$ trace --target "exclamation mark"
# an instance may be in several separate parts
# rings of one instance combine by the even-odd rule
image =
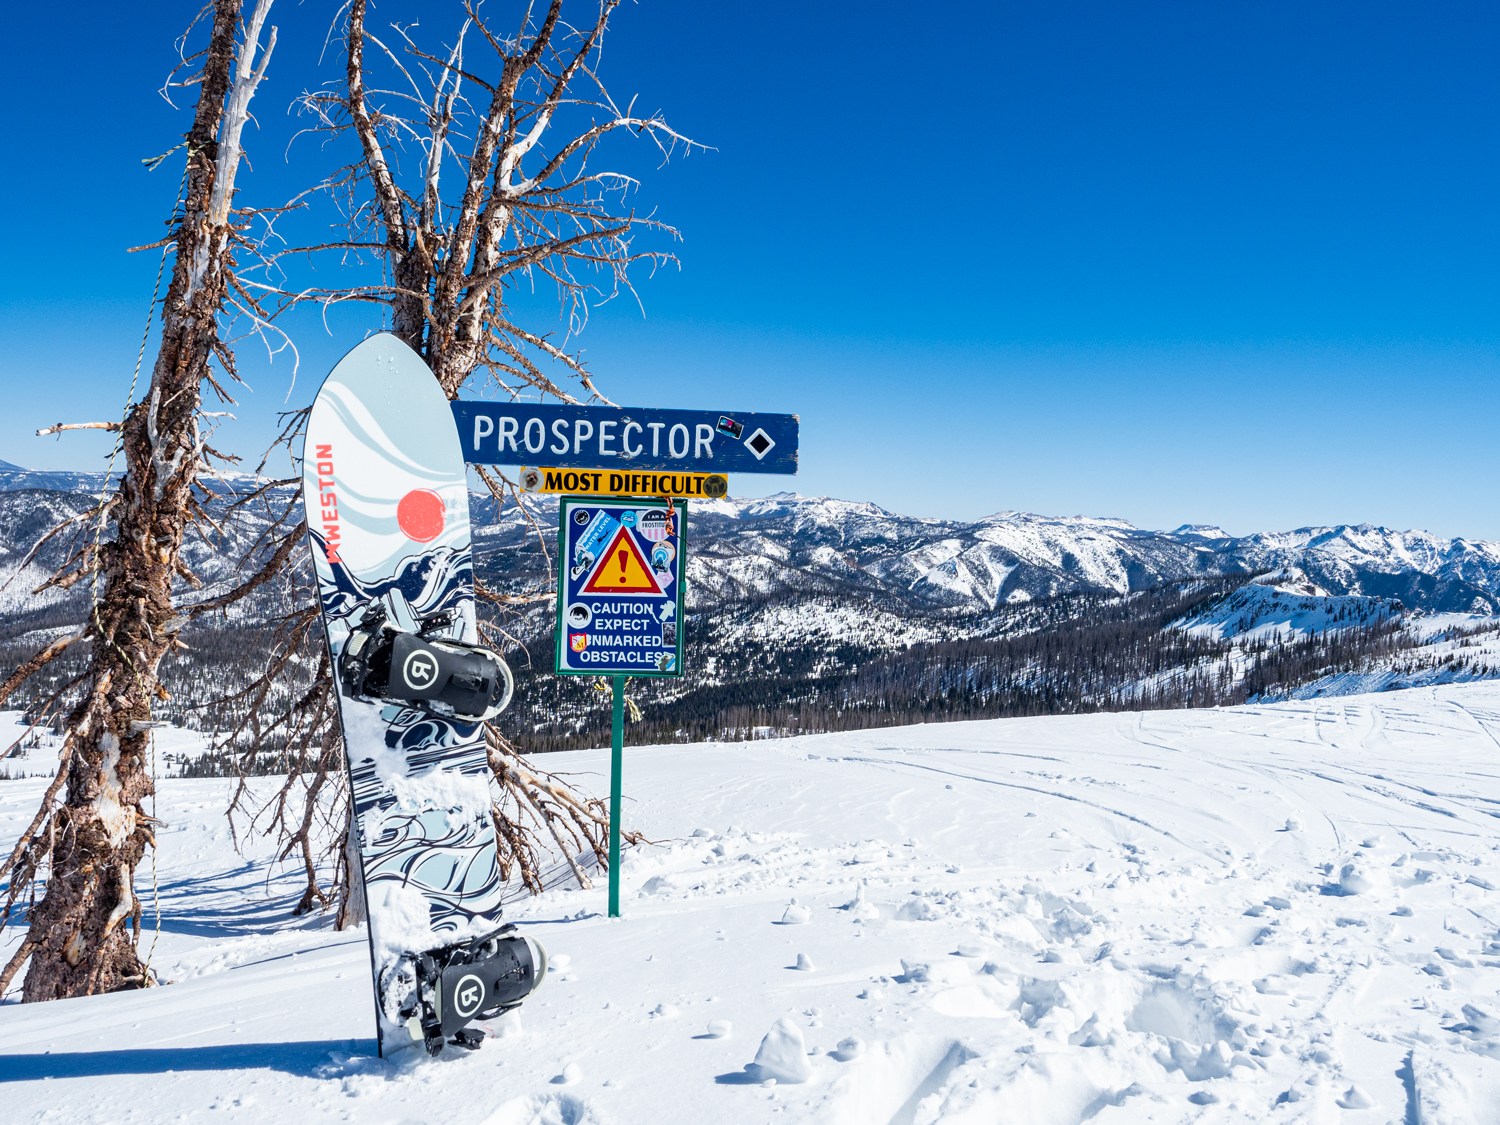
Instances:
[[[627,573],[626,575],[628,557],[627,554],[627,549],[622,547],[618,551],[617,556],[621,572],[621,576],[619,581],[622,586],[626,583]]]

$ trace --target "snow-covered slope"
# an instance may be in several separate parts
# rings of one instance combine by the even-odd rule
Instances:
[[[1322,676],[1284,692],[1286,698],[1305,699],[1339,695],[1348,695],[1494,679],[1500,671],[1500,622],[1496,618],[1457,614],[1438,614],[1410,618],[1403,627],[1419,641],[1417,647],[1404,650],[1369,668],[1352,668]]]
[[[603,887],[527,900],[514,913],[554,954],[547,985],[475,1055],[373,1059],[364,938],[288,919],[296,873],[275,874],[263,843],[244,861],[234,855],[220,816],[229,782],[165,781],[160,801],[162,930],[153,963],[179,984],[144,992],[0,1010],[0,1069],[7,1120],[419,1121],[518,1123],[885,1122],[995,1123],[1495,1122],[1500,1104],[1500,770],[1500,684],[1248,708],[947,724],[746,744],[631,748],[625,757],[626,823],[659,842],[631,853],[624,868],[624,919],[605,919]],[[31,810],[40,782],[0,783],[0,814],[9,832]],[[555,764],[605,787],[606,754],[561,755]]]
[[[1345,628],[1366,627],[1400,619],[1403,606],[1393,599],[1348,595],[1334,595],[1316,584],[1302,571],[1290,568],[1261,575],[1179,626],[1189,633],[1221,639],[1282,640],[1311,636]]]

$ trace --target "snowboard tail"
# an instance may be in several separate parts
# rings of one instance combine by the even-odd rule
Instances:
[[[477,1047],[484,1036],[466,1025],[477,1019],[491,1019],[517,1006],[534,991],[546,974],[546,956],[538,942],[518,935],[511,924],[480,938],[403,958],[388,970],[395,980],[387,981],[387,993],[404,995],[404,1002],[396,1014],[414,1038],[423,1042],[429,1054],[438,1055],[447,1043],[470,1049]]]

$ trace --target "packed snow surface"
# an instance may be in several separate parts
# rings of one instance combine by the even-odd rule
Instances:
[[[433,1121],[474,1123],[933,1122],[1497,1122],[1500,1103],[1500,683],[1479,683],[1264,707],[959,723],[741,744],[630,748],[625,759],[626,822],[656,842],[633,851],[623,869],[623,919],[605,918],[605,890],[558,891],[520,903],[512,915],[552,953],[551,977],[521,1011],[496,1020],[480,1052],[376,1059],[365,937],[288,916],[297,874],[272,865],[266,845],[237,857],[221,817],[229,782],[169,780],[161,785],[158,890],[164,918],[152,962],[174,985],[145,992],[0,1009],[0,1072],[7,1121]],[[41,781],[0,783],[0,818],[9,836],[35,805]],[[604,792],[607,754],[581,751],[547,762]]]

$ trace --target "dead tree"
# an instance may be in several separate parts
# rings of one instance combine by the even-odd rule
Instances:
[[[0,700],[73,644],[88,646],[87,669],[70,687],[76,698],[66,717],[58,769],[41,806],[0,867],[0,878],[11,881],[4,918],[45,873],[45,893],[30,906],[28,935],[0,976],[0,993],[27,963],[23,999],[35,1001],[145,986],[154,982],[139,954],[142,906],[135,892],[135,870],[155,841],[145,804],[155,790],[149,750],[153,702],[165,696],[158,669],[175,647],[187,616],[178,604],[181,587],[196,583],[180,557],[184,533],[202,515],[193,486],[215,452],[206,443],[202,402],[205,386],[231,402],[213,362],[232,380],[235,365],[220,333],[220,316],[234,302],[255,301],[236,285],[233,252],[241,240],[232,203],[249,105],[275,44],[274,27],[260,52],[260,36],[272,0],[259,0],[247,25],[241,28],[243,0],[213,0],[209,37],[196,78],[199,99],[187,138],[183,200],[168,238],[173,264],[163,309],[160,346],[145,395],[129,406],[122,422],[105,426],[118,432],[125,467],[117,487],[97,512],[98,532],[84,535],[81,547],[51,585],[94,584],[93,611],[75,634],[38,654],[0,686]]]
[[[339,207],[347,236],[283,252],[286,260],[335,257],[348,284],[282,289],[288,302],[371,302],[386,308],[387,326],[423,357],[449,397],[485,378],[503,394],[540,393],[566,402],[604,402],[580,356],[568,348],[592,305],[632,291],[631,271],[676,262],[670,251],[634,245],[638,233],[674,239],[677,231],[629,206],[637,179],[621,171],[596,166],[602,143],[614,136],[651,142],[660,161],[694,146],[657,113],[641,114],[612,100],[598,74],[604,36],[620,0],[589,0],[584,21],[565,21],[563,0],[520,4],[515,32],[507,36],[469,0],[455,38],[440,50],[428,50],[399,24],[377,32],[367,25],[367,0],[350,0],[341,29],[344,48],[340,79],[299,99],[325,149],[353,148],[352,161],[320,185],[320,194]],[[588,884],[578,854],[606,862],[607,808],[527,760],[494,726],[490,727],[491,764],[500,794],[494,809],[502,872],[536,891],[544,885],[543,855],[560,853],[576,880]],[[312,779],[299,782],[300,808],[284,788],[269,805],[250,802],[242,789],[237,809],[278,835],[288,855],[300,853],[309,874],[301,909],[329,900],[315,875],[309,831],[320,819],[311,811],[329,770],[331,707],[304,707],[273,720],[313,749],[303,763]],[[555,286],[565,326],[560,339],[522,320],[510,301],[516,286]],[[313,617],[304,616],[284,633],[285,645],[309,663],[320,644]],[[502,474],[478,471],[497,500],[521,501]],[[516,602],[480,586],[480,598],[494,610]],[[313,695],[331,689],[325,664],[312,688]],[[283,438],[294,453],[300,436],[296,419]],[[481,624],[490,643],[504,642],[493,626]],[[255,741],[239,731],[240,743],[253,755]],[[271,684],[265,679],[248,690],[264,694]],[[351,917],[345,898],[340,921]]]
[[[647,231],[675,238],[676,230],[628,207],[637,180],[624,172],[594,167],[599,144],[616,132],[653,142],[662,159],[693,146],[657,114],[639,115],[614,103],[598,76],[603,37],[620,0],[593,0],[591,20],[576,27],[562,20],[563,0],[551,0],[540,22],[526,3],[514,36],[500,37],[469,0],[466,20],[442,55],[423,50],[398,26],[389,44],[366,27],[366,0],[351,0],[345,31],[345,71],[342,82],[301,99],[319,135],[357,141],[360,156],[322,186],[344,209],[350,238],[319,248],[362,256],[384,268],[382,281],[305,293],[319,300],[369,300],[388,306],[391,329],[422,356],[450,398],[478,372],[489,373],[504,391],[538,391],[568,402],[580,400],[549,368],[576,382],[584,401],[603,401],[581,359],[547,334],[521,324],[507,299],[516,283],[554,285],[567,315],[568,336],[583,328],[591,304],[631,291],[630,270],[676,261],[666,250],[635,247],[632,236]]]

